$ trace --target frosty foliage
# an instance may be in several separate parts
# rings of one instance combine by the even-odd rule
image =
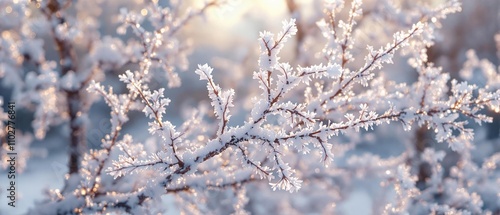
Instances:
[[[43,139],[53,125],[66,125],[69,132],[69,172],[61,189],[52,189],[30,214],[152,214],[165,213],[164,196],[173,196],[180,211],[190,214],[269,214],[334,213],[338,204],[344,201],[356,178],[373,177],[379,188],[392,194],[393,198],[381,199],[377,214],[469,214],[498,213],[500,209],[499,153],[489,156],[478,164],[472,160],[474,129],[469,123],[490,123],[493,119],[489,110],[500,112],[500,68],[489,61],[479,59],[472,50],[467,53],[467,60],[459,73],[460,80],[452,79],[449,73],[428,60],[427,49],[433,45],[441,21],[448,15],[461,10],[460,2],[452,0],[431,6],[419,1],[408,1],[404,7],[389,0],[368,1],[376,5],[368,11],[362,0],[345,1],[327,0],[320,3],[322,14],[310,21],[297,15],[283,22],[280,33],[260,32],[258,40],[259,52],[251,80],[259,90],[252,98],[239,97],[236,90],[219,85],[216,79],[221,73],[207,64],[198,65],[194,72],[206,87],[211,109],[202,105],[187,110],[178,126],[169,116],[169,105],[178,98],[166,98],[169,88],[181,86],[181,79],[175,70],[187,70],[190,44],[176,34],[194,17],[201,16],[211,7],[220,7],[231,3],[220,0],[205,1],[199,8],[186,9],[181,1],[170,1],[168,6],[162,6],[156,1],[138,1],[138,10],[123,8],[118,12],[116,32],[121,35],[132,34],[132,39],[125,42],[121,36],[101,35],[99,16],[104,15],[101,10],[87,10],[88,5],[103,5],[103,0],[75,1],[54,0],[32,1],[0,1],[0,5],[11,8],[11,12],[0,14],[1,45],[0,52],[0,74],[4,85],[13,89],[13,97],[20,107],[33,111],[35,117],[32,123],[35,138]],[[446,146],[459,156],[458,161],[450,166],[442,165],[447,152],[429,146],[419,149],[414,142],[406,150],[394,156],[384,157],[371,153],[350,153],[372,133],[385,127],[406,130],[394,141],[409,142],[415,130],[430,131],[435,141]],[[85,145],[85,130],[89,123],[88,117],[90,106],[100,98],[109,106],[111,130],[102,141],[100,148],[88,150]],[[383,73],[386,66],[404,58],[418,78],[412,82],[396,82]],[[142,112],[149,125],[141,129],[149,134],[147,139],[140,139],[123,131],[133,112]],[[368,42],[359,40],[361,32],[371,30],[364,24],[374,21],[386,23],[389,34]],[[297,45],[308,46],[307,40],[315,40],[320,53],[314,53],[314,47],[296,49],[296,61],[285,62],[281,60],[282,51],[298,37]],[[104,81],[107,72],[127,70],[118,76],[120,83],[113,86]],[[49,56],[43,35],[50,37],[58,56]],[[150,86],[157,77],[164,77],[168,83],[167,88]],[[250,100],[253,106],[248,111],[236,104]],[[221,196],[228,200],[230,208],[212,199]],[[484,76],[483,82],[474,79],[478,71]],[[245,111],[245,117],[233,117],[237,111]],[[313,28],[304,28],[305,22],[316,23]],[[21,139],[28,145],[31,135]],[[6,135],[0,124],[0,138]],[[0,111],[0,119],[5,120],[5,113]]]

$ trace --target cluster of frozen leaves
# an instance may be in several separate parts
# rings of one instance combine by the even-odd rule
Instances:
[[[185,70],[187,66],[187,56],[190,52],[190,43],[186,40],[177,39],[179,31],[193,18],[203,15],[208,8],[224,5],[226,1],[208,1],[199,7],[193,7],[187,12],[183,10],[186,6],[181,2],[171,1],[167,7],[156,1],[137,1],[124,4],[136,9],[130,11],[122,9],[118,20],[117,34],[124,34],[129,27],[134,34],[126,37],[102,35],[103,26],[116,26],[116,23],[102,23],[100,19],[103,14],[101,8],[106,6],[107,1],[97,0],[84,1],[56,0],[30,1],[26,0],[0,1],[0,76],[3,87],[12,89],[9,102],[16,102],[16,109],[26,113],[32,112],[34,117],[32,121],[33,134],[23,133],[19,128],[16,134],[16,151],[19,157],[17,164],[18,171],[23,171],[27,158],[36,153],[30,147],[33,137],[44,140],[49,130],[56,126],[62,126],[63,139],[69,145],[69,172],[65,186],[55,198],[72,193],[83,184],[99,186],[99,174],[105,172],[100,170],[90,171],[92,165],[101,162],[101,169],[115,144],[123,124],[128,121],[128,109],[150,111],[134,100],[138,94],[130,95],[115,95],[112,88],[94,86],[95,81],[103,81],[107,74],[118,71],[123,67],[138,65],[142,71],[151,71],[150,75],[142,76],[149,81],[152,76],[165,76],[171,88],[180,85],[175,69]],[[89,123],[89,108],[99,98],[98,94],[105,95],[109,105],[118,107],[112,110],[112,131],[103,142],[103,150],[89,152],[102,156],[98,158],[88,154],[86,131]],[[6,116],[2,111],[0,159],[5,160],[8,147],[4,125]],[[152,100],[146,105],[155,104],[155,113],[166,111],[162,107],[167,104],[165,99],[159,102],[166,102],[159,104]],[[71,204],[65,208],[52,208],[48,211],[39,211],[39,213],[50,213],[78,207]],[[163,97],[163,91],[156,91],[150,94],[146,91],[140,91],[146,93],[139,96]],[[97,94],[88,94],[89,85]],[[6,168],[8,163],[2,162],[2,168]],[[90,186],[89,193],[97,188]],[[147,30],[142,27],[151,25]]]
[[[460,11],[460,4],[453,0],[434,7],[410,1],[405,9],[384,0],[374,1],[387,7],[373,9],[371,14],[364,14],[362,1],[324,0],[324,16],[315,22],[319,30],[310,32],[300,28],[300,20],[294,18],[284,21],[281,31],[276,34],[266,31],[260,33],[257,66],[252,76],[260,92],[254,98],[239,98],[234,89],[224,89],[214,79],[219,73],[207,64],[201,65],[194,71],[206,85],[211,108],[203,105],[185,111],[183,124],[176,126],[166,116],[172,98],[165,98],[165,88],[153,89],[149,84],[164,71],[170,88],[182,84],[174,68],[186,69],[189,46],[174,35],[193,17],[202,15],[208,7],[228,3],[224,1],[208,1],[199,9],[193,9],[179,15],[182,2],[172,1],[170,7],[162,7],[155,1],[142,4],[142,10],[120,9],[117,33],[125,35],[129,29],[139,39],[124,43],[121,39],[98,34],[100,11],[85,11],[86,1],[79,1],[75,8],[84,18],[67,16],[66,6],[70,1],[51,0],[38,3],[18,2],[9,4],[18,14],[21,25],[5,27],[10,34],[0,41],[12,51],[1,50],[0,74],[16,81],[14,93],[20,104],[35,109],[35,137],[43,138],[49,126],[69,121],[71,133],[84,128],[89,106],[100,96],[111,108],[111,131],[102,141],[101,148],[85,152],[77,170],[67,176],[65,187],[49,191],[49,198],[39,204],[32,214],[104,214],[110,212],[137,214],[154,214],[166,211],[161,206],[162,196],[174,194],[181,210],[190,213],[227,212],[244,213],[248,208],[257,213],[305,213],[314,210],[335,211],[336,203],[343,200],[354,178],[375,176],[382,186],[392,188],[395,198],[382,204],[381,212],[388,214],[413,213],[491,213],[499,210],[498,169],[500,155],[494,154],[480,166],[471,161],[474,132],[468,122],[484,123],[493,121],[485,109],[500,111],[499,72],[492,63],[477,58],[472,50],[459,76],[465,81],[457,81],[428,61],[427,50],[434,42],[435,32],[446,15]],[[446,153],[430,148],[419,151],[411,149],[394,157],[384,158],[374,154],[349,155],[349,151],[366,139],[365,134],[385,124],[400,124],[409,134],[416,127],[430,130],[436,142],[445,142],[461,158],[446,177],[442,163]],[[301,54],[317,56],[319,63],[299,65],[280,61],[281,50],[300,33],[325,40],[320,54],[311,53]],[[384,14],[393,32],[390,37],[359,48],[360,23],[379,19]],[[394,62],[399,53],[408,58],[408,65],[418,73],[418,79],[412,83],[398,83],[384,76],[382,71],[386,65]],[[148,127],[143,129],[151,135],[145,140],[137,140],[131,134],[121,134],[132,111],[141,111],[149,121]],[[59,51],[59,64],[45,58],[42,40],[37,38],[34,25],[48,26]],[[101,85],[104,71],[118,69],[129,63],[139,64],[138,69],[129,70],[118,76],[127,93],[115,93],[112,86]],[[232,117],[236,101],[251,100],[253,105],[244,119]],[[212,208],[220,203],[213,200],[214,190],[221,190],[230,201],[230,208]],[[31,17],[29,5],[40,8],[46,19],[43,24]],[[87,55],[76,58],[74,43],[89,47]],[[32,62],[37,70],[20,75],[20,68]],[[486,84],[471,80],[478,69],[486,78]],[[418,168],[422,165],[430,165],[430,172],[421,177]],[[344,165],[337,164],[333,158],[346,160]],[[294,194],[276,197],[283,190]],[[277,203],[279,209],[271,208],[267,202]],[[348,16],[341,20],[343,12]]]

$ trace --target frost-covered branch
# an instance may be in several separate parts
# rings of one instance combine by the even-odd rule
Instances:
[[[489,61],[479,59],[472,50],[467,53],[467,59],[457,79],[428,59],[428,49],[436,42],[435,37],[443,19],[449,14],[461,11],[460,4],[454,0],[429,5],[419,1],[404,1],[400,4],[387,0],[374,0],[369,5],[360,0],[353,0],[346,9],[344,0],[329,0],[310,6],[315,14],[308,16],[298,6],[304,2],[285,1],[293,17],[283,22],[278,34],[263,30],[258,36],[259,51],[246,53],[248,59],[255,59],[254,65],[234,64],[234,71],[252,72],[252,79],[233,90],[218,78],[225,76],[224,71],[201,63],[186,76],[197,75],[197,83],[207,86],[203,94],[208,102],[194,107],[179,106],[182,100],[174,87],[182,86],[178,70],[188,70],[187,56],[194,47],[182,37],[183,30],[196,17],[205,15],[212,8],[228,5],[230,1],[212,0],[191,8],[183,1],[171,1],[165,6],[158,1],[133,2],[119,10],[117,32],[121,37],[102,36],[97,19],[102,13],[84,10],[90,2],[51,0],[30,2],[19,8],[9,4],[22,18],[38,7],[58,56],[48,60],[43,39],[30,27],[34,24],[19,18],[23,28],[10,27],[2,35],[0,50],[0,76],[16,81],[13,94],[22,107],[34,111],[35,138],[43,139],[51,126],[67,123],[70,139],[70,165],[63,189],[52,189],[30,214],[105,214],[110,213],[165,214],[165,197],[174,199],[182,212],[208,214],[238,212],[299,214],[310,213],[335,213],[339,205],[359,183],[372,189],[374,214],[461,212],[475,214],[493,212],[500,209],[488,200],[498,189],[487,190],[492,184],[498,185],[499,153],[489,153],[481,164],[475,162],[473,155],[475,131],[484,123],[494,122],[492,112],[500,111],[500,83],[498,68]],[[110,127],[99,146],[89,150],[82,149],[91,105],[101,97],[110,109]],[[421,132],[429,136],[427,144],[416,150],[412,139]],[[286,49],[293,37],[299,37],[295,55],[289,56]],[[223,206],[218,196],[227,196],[230,207]],[[384,27],[383,32],[370,32],[378,23]],[[417,78],[401,81],[393,74]],[[4,124],[0,122],[0,138],[4,138]],[[159,77],[165,76],[167,82],[163,88]],[[187,80],[189,86],[180,90],[197,88]],[[103,80],[118,73],[118,79]],[[27,74],[15,72],[29,67]],[[477,72],[486,78],[477,81]],[[0,110],[0,119],[5,120],[5,113]],[[4,158],[5,149],[0,149],[0,157]],[[455,156],[455,161],[445,156]]]

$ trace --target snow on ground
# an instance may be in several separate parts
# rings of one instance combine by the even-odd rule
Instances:
[[[28,161],[27,168],[23,174],[16,174],[16,189],[18,197],[16,200],[16,207],[14,208],[8,206],[9,199],[5,196],[9,195],[5,193],[0,193],[0,210],[0,215],[13,215],[26,214],[29,208],[33,208],[35,201],[43,198],[44,190],[48,188],[60,188],[63,183],[64,175],[67,171],[66,163],[67,157],[64,153],[58,153],[60,154],[50,155],[46,158],[32,158]],[[0,180],[0,192],[4,190],[3,189],[9,182],[7,178],[7,172],[3,171],[2,170]]]

